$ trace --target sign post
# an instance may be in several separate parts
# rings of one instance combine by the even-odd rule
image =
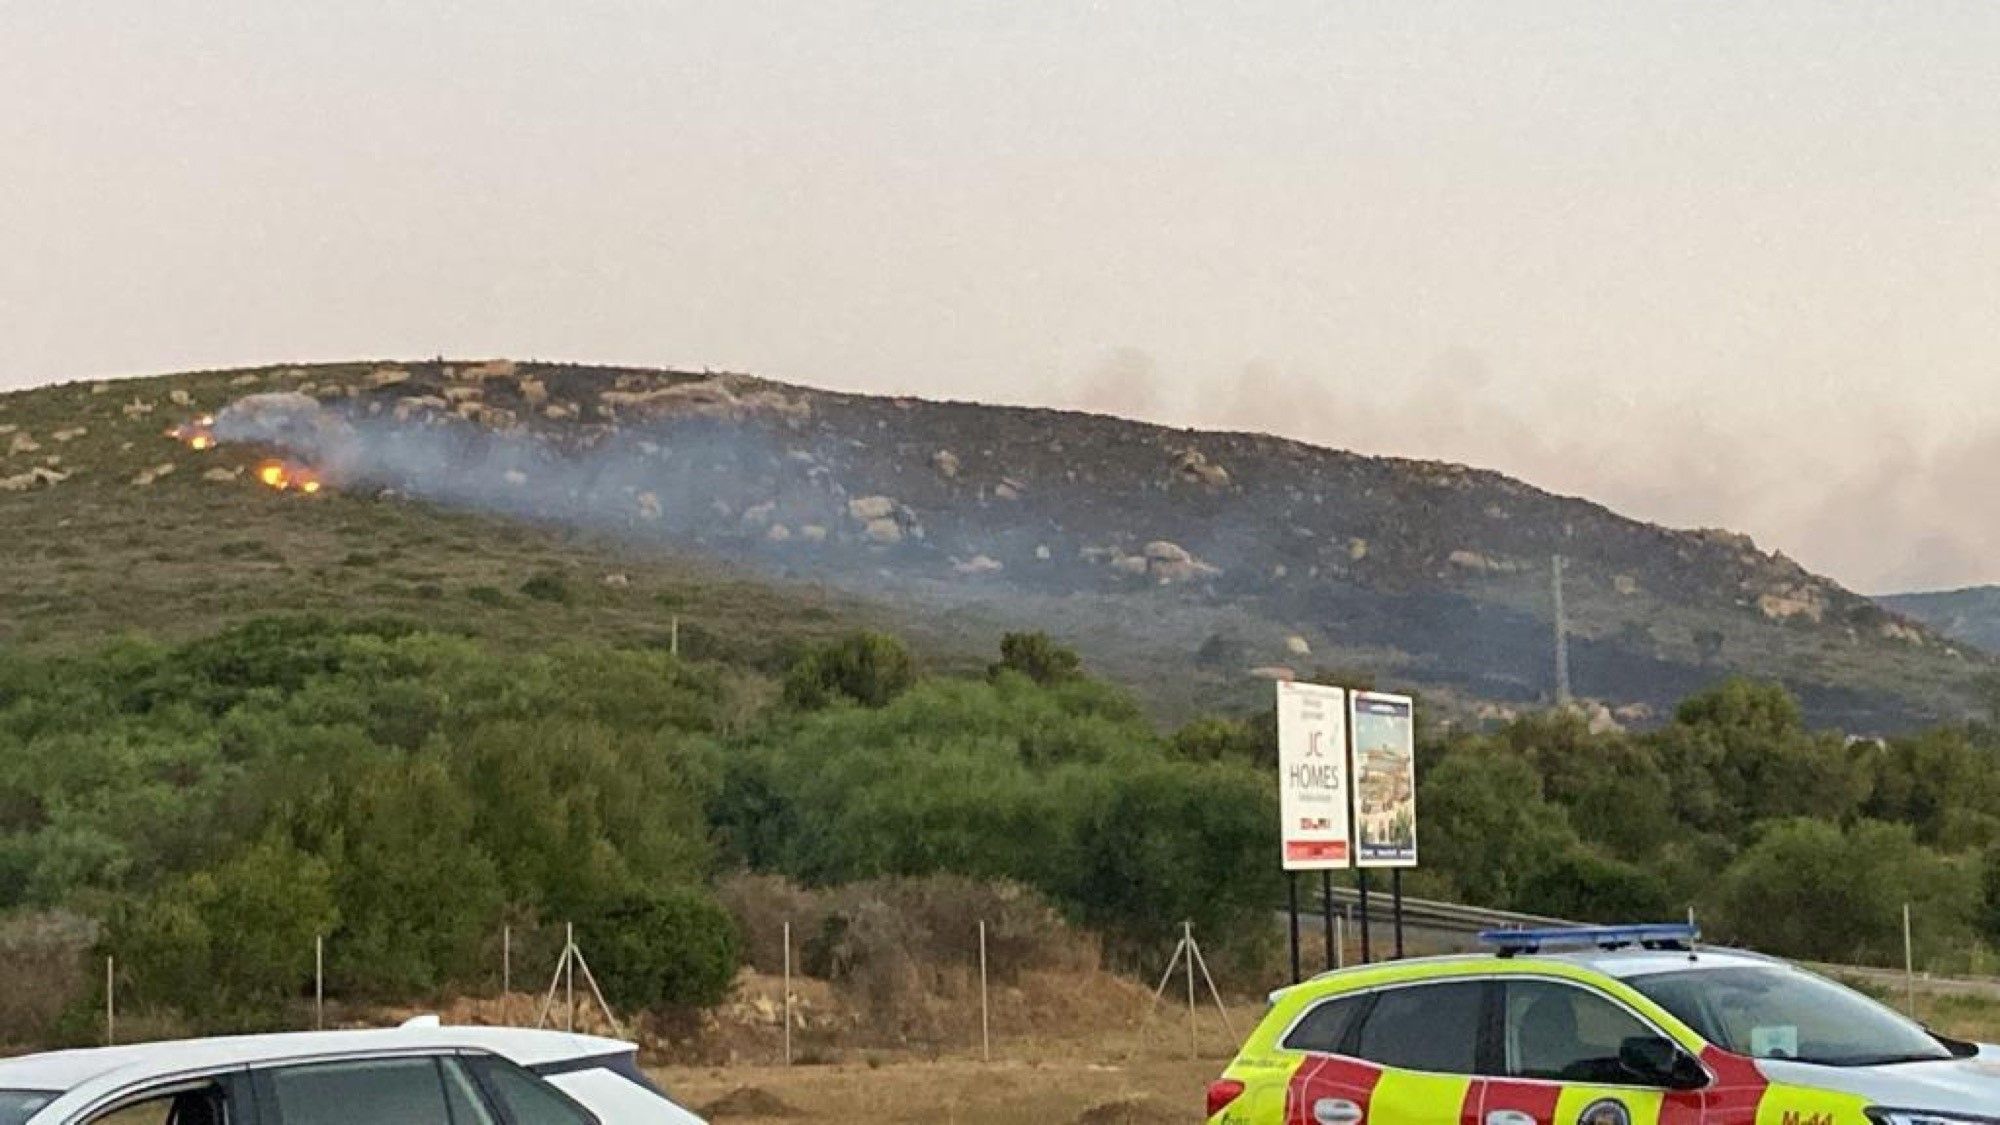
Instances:
[[[1330,870],[1352,866],[1348,743],[1350,703],[1343,688],[1280,681],[1277,686],[1278,746],[1282,863],[1288,879],[1291,952],[1295,983],[1299,976],[1299,927],[1297,901],[1297,872]],[[1331,896],[1323,896],[1322,911],[1332,911]]]
[[[1390,868],[1395,956],[1404,956],[1402,883],[1401,870],[1417,866],[1414,706],[1410,697],[1376,692],[1355,692],[1351,698],[1351,721],[1355,858],[1365,889],[1368,869]],[[1368,943],[1364,904],[1363,943],[1365,959]]]

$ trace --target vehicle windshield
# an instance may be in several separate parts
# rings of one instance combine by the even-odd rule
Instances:
[[[1755,1058],[1784,1059],[1833,1066],[1860,1066],[1950,1058],[1948,1049],[1918,1025],[1858,992],[1807,972],[1776,965],[1687,969],[1632,977],[1626,981],[1718,1047]]]
[[[59,1096],[58,1092],[25,1090],[0,1090],[0,1125],[24,1125],[32,1116]]]

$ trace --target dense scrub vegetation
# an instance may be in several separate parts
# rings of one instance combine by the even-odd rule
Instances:
[[[630,1009],[714,1004],[764,934],[735,932],[753,903],[718,903],[714,887],[747,869],[813,888],[916,875],[1025,887],[1098,935],[1115,963],[1156,952],[1188,917],[1218,950],[1256,951],[1279,900],[1271,715],[1208,718],[1162,735],[1123,693],[1038,636],[1012,636],[983,677],[925,677],[893,638],[861,634],[798,653],[782,681],[653,651],[578,644],[522,654],[398,622],[261,621],[175,648],[131,639],[61,661],[0,654],[0,905],[15,919],[85,919],[120,965],[128,1004],[173,1010],[202,1025],[270,1023],[310,988],[313,938],[327,938],[329,985],[344,997],[403,1000],[492,985],[501,925],[574,922],[617,1004]],[[1800,956],[1881,960],[1897,950],[1902,903],[1912,901],[1926,957],[1965,963],[2000,932],[2000,737],[1984,726],[1942,729],[1884,744],[1806,730],[1796,703],[1775,687],[1731,681],[1687,701],[1668,726],[1642,734],[1592,733],[1575,715],[1532,715],[1490,732],[1425,732],[1420,749],[1421,893],[1580,918],[1674,917],[1693,905],[1716,933]],[[806,934],[832,964],[857,914]]]

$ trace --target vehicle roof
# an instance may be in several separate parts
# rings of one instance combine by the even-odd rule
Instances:
[[[148,1077],[330,1056],[434,1050],[476,1050],[494,1053],[525,1066],[589,1057],[630,1052],[634,1046],[621,1041],[562,1032],[495,1027],[453,1026],[413,1026],[397,1028],[251,1035],[148,1043],[50,1052],[0,1060],[0,1089],[67,1091],[81,1084],[116,1074],[125,1080],[140,1081]]]
[[[1313,977],[1309,983],[1337,981],[1375,973],[1393,966],[1398,980],[1421,977],[1426,967],[1452,967],[1462,971],[1484,967],[1497,971],[1532,972],[1535,967],[1553,963],[1589,970],[1620,980],[1659,973],[1748,966],[1789,966],[1787,962],[1750,951],[1699,945],[1692,950],[1654,950],[1632,947],[1614,949],[1572,948],[1502,957],[1495,953],[1441,955],[1352,966]]]
[[[1603,949],[1573,949],[1543,954],[1521,955],[1518,960],[1551,960],[1582,966],[1621,980],[1655,973],[1731,967],[1786,965],[1782,960],[1749,951],[1698,945],[1691,950],[1652,950],[1639,948]]]

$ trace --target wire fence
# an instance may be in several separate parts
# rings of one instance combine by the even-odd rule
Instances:
[[[187,1024],[160,1008],[114,957],[96,960],[98,1007],[87,1041],[110,1044],[222,1031],[310,1030],[387,1025],[431,1013],[448,1022],[569,1029],[637,1040],[656,1058],[807,1066],[853,1055],[892,1050],[992,1060],[1029,1054],[1080,1027],[1104,1027],[1111,1049],[1129,1054],[1225,1056],[1237,1047],[1243,1006],[1227,989],[1225,970],[1213,962],[1191,925],[1182,924],[1155,981],[1105,969],[1095,941],[1071,932],[1025,935],[1004,920],[971,919],[964,948],[917,947],[888,937],[911,927],[831,926],[822,917],[803,924],[780,921],[773,951],[746,941],[747,959],[726,1001],[705,1013],[617,1011],[592,963],[590,935],[565,925],[502,924],[494,931],[489,979],[471,981],[429,996],[387,1000],[343,985],[343,950],[338,935],[320,935],[298,953],[304,975],[297,995],[239,1025]],[[82,1041],[72,1005],[55,1017],[23,1021],[9,1036],[21,1050]],[[1239,987],[1255,995],[1275,981],[1240,979]],[[766,972],[759,953],[776,953],[774,971]]]

